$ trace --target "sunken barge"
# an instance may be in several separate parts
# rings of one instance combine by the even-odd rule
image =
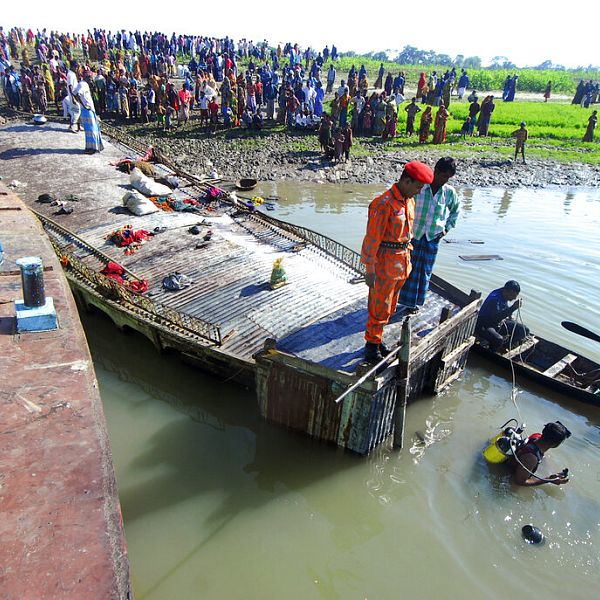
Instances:
[[[120,130],[103,126],[110,139],[101,155],[85,156],[80,151],[80,139],[55,122],[42,127],[15,121],[2,128],[0,147],[5,176],[28,184],[17,191],[40,220],[64,268],[76,300],[82,309],[96,308],[108,315],[121,330],[137,330],[151,341],[159,352],[177,350],[185,361],[224,378],[255,386],[260,414],[266,419],[365,456],[393,434],[394,445],[402,446],[406,404],[422,393],[437,393],[461,375],[475,338],[473,334],[481,299],[478,292],[467,294],[434,275],[424,310],[410,319],[398,312],[386,328],[386,343],[397,348],[396,358],[365,379],[366,366],[362,363],[363,331],[367,313],[367,289],[364,283],[364,268],[356,252],[317,232],[279,220],[221,190],[218,198],[206,201],[207,189],[219,183],[187,173],[156,150],[153,167],[157,176],[177,176],[178,184],[171,198],[194,203],[194,211],[174,212],[160,211],[137,217],[124,210],[121,197],[130,187],[130,176],[110,166],[126,156],[139,161],[146,149]],[[127,226],[153,234],[131,254],[113,243],[115,233]],[[40,194],[75,197],[72,213],[38,201]],[[273,290],[269,284],[273,262],[282,258],[289,283]],[[163,279],[184,273],[187,284],[177,292],[163,286]],[[122,268],[120,281],[101,272],[116,264]],[[352,385],[354,390],[335,402]]]

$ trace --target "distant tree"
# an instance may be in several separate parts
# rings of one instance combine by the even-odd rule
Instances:
[[[345,57],[351,57],[349,58],[355,57],[357,56],[356,52],[352,51],[346,51],[348,52],[341,53],[340,56]]]
[[[454,65],[458,67],[462,67],[464,63],[465,58],[464,55],[460,54],[456,56],[454,60]]]
[[[505,66],[506,64],[510,65],[512,64],[506,56],[496,56],[491,59],[491,63],[490,67],[495,69],[506,68],[512,68],[509,66]]]
[[[415,47],[408,45],[406,45],[396,58],[396,62],[403,64],[415,64],[418,62],[418,58],[417,54],[421,52]]]
[[[550,70],[555,68],[555,67],[551,60],[547,59],[537,66],[531,68],[538,70]]]
[[[481,68],[482,62],[480,57],[476,56],[472,56],[464,59],[462,67],[466,68],[477,69]]]
[[[438,54],[437,53],[435,61],[434,59],[435,64],[438,64],[444,66],[450,66],[454,63],[453,62],[450,56],[446,54]]]
[[[386,52],[385,51],[381,51],[372,54],[372,59],[380,62],[384,62],[388,61],[388,56]]]

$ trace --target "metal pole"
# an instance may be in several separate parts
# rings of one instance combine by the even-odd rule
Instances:
[[[399,346],[389,352],[391,353],[385,357],[378,363],[347,389],[337,398],[333,401],[336,403],[340,402],[348,395],[377,372],[384,366],[394,360],[403,346]]]
[[[394,447],[401,449],[403,447],[404,435],[404,428],[406,412],[410,381],[410,357],[411,335],[411,326],[410,319],[406,318],[403,324],[401,334],[401,346],[402,352],[400,353],[398,369],[398,381],[396,403],[394,413],[394,434],[393,443]]]

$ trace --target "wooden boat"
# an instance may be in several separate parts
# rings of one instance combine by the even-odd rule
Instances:
[[[258,183],[256,179],[250,178],[241,178],[236,183],[236,188],[240,190],[247,191],[254,189]]]
[[[500,365],[510,369],[512,364],[516,372],[556,391],[594,405],[600,406],[600,364],[555,343],[538,336],[530,336],[517,346],[503,353],[493,351],[483,342],[478,340],[474,347],[479,354]]]

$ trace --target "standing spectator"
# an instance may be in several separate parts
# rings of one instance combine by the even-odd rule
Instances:
[[[443,101],[439,105],[438,111],[435,118],[435,123],[432,143],[437,144],[441,144],[445,142],[446,138],[446,129],[447,121],[449,117],[449,113],[446,108]]]
[[[103,144],[101,136],[99,122],[96,114],[93,100],[89,85],[85,80],[81,80],[75,90],[75,94],[81,107],[81,120],[85,134],[85,148],[84,153],[89,154],[103,151]]]
[[[348,123],[343,130],[344,139],[343,146],[344,158],[346,162],[350,159],[350,149],[353,144],[353,138],[352,129]]]
[[[550,81],[548,81],[543,96],[544,98],[544,102],[548,102],[549,98],[550,100],[552,86],[552,82]]]
[[[266,114],[267,120],[273,120],[275,115],[275,104],[277,97],[277,85],[274,83],[273,78],[270,78],[264,86],[264,97],[266,104]]]
[[[416,101],[416,97],[413,97],[410,104],[404,109],[407,113],[406,132],[406,136],[412,136],[414,132],[414,124],[415,118],[417,113],[421,111],[421,108],[417,105]]]
[[[439,246],[440,241],[456,224],[459,212],[459,203],[457,194],[454,188],[448,184],[449,179],[454,176],[456,169],[455,161],[449,156],[438,160],[435,167],[432,182],[424,187],[415,199],[415,214],[410,261],[412,265],[412,270],[400,293],[398,302],[408,308],[409,312],[416,313],[424,303]]]
[[[406,164],[399,180],[388,190],[374,199],[369,206],[367,228],[361,251],[361,262],[366,266],[365,281],[369,289],[368,314],[365,335],[365,360],[375,364],[390,352],[383,342],[383,330],[395,310],[399,293],[411,270],[409,247],[415,212],[414,196],[420,192],[424,184],[431,184],[433,180],[433,172],[428,166],[417,161],[412,161]]]
[[[470,123],[469,132],[468,130],[469,135],[473,135],[475,125],[477,121],[477,116],[479,113],[481,108],[476,96],[475,98],[471,103],[469,107],[469,118],[471,119]]]
[[[593,142],[594,132],[598,120],[597,115],[598,110],[594,110],[592,114],[589,118],[587,128],[583,138],[583,142]]]
[[[383,76],[385,72],[385,71],[383,63],[381,63],[379,69],[377,78],[374,85],[375,89],[381,89],[381,88],[383,84]]]
[[[320,118],[323,113],[323,103],[324,95],[323,87],[321,81],[317,81],[316,86],[314,102],[314,115]]]
[[[461,75],[458,81],[458,100],[462,100],[463,97],[469,84],[469,77],[466,71],[462,69]]]
[[[525,144],[528,139],[528,131],[526,128],[526,122],[524,121],[520,123],[520,128],[512,132],[512,137],[516,138],[515,147],[515,153],[514,162],[516,162],[519,151],[521,151],[523,162],[523,164],[526,164],[525,157]]]
[[[495,108],[494,100],[494,96],[490,95],[485,98],[482,103],[480,113],[478,124],[478,129],[480,137],[487,137],[489,133],[489,128],[491,120],[491,115]]]
[[[430,127],[433,119],[432,110],[431,106],[427,106],[421,117],[419,132],[419,143],[423,144],[427,142],[430,132]]]
[[[331,64],[327,73],[327,82],[326,93],[330,93],[333,91],[333,87],[335,82],[336,75],[336,71],[333,64]]]

